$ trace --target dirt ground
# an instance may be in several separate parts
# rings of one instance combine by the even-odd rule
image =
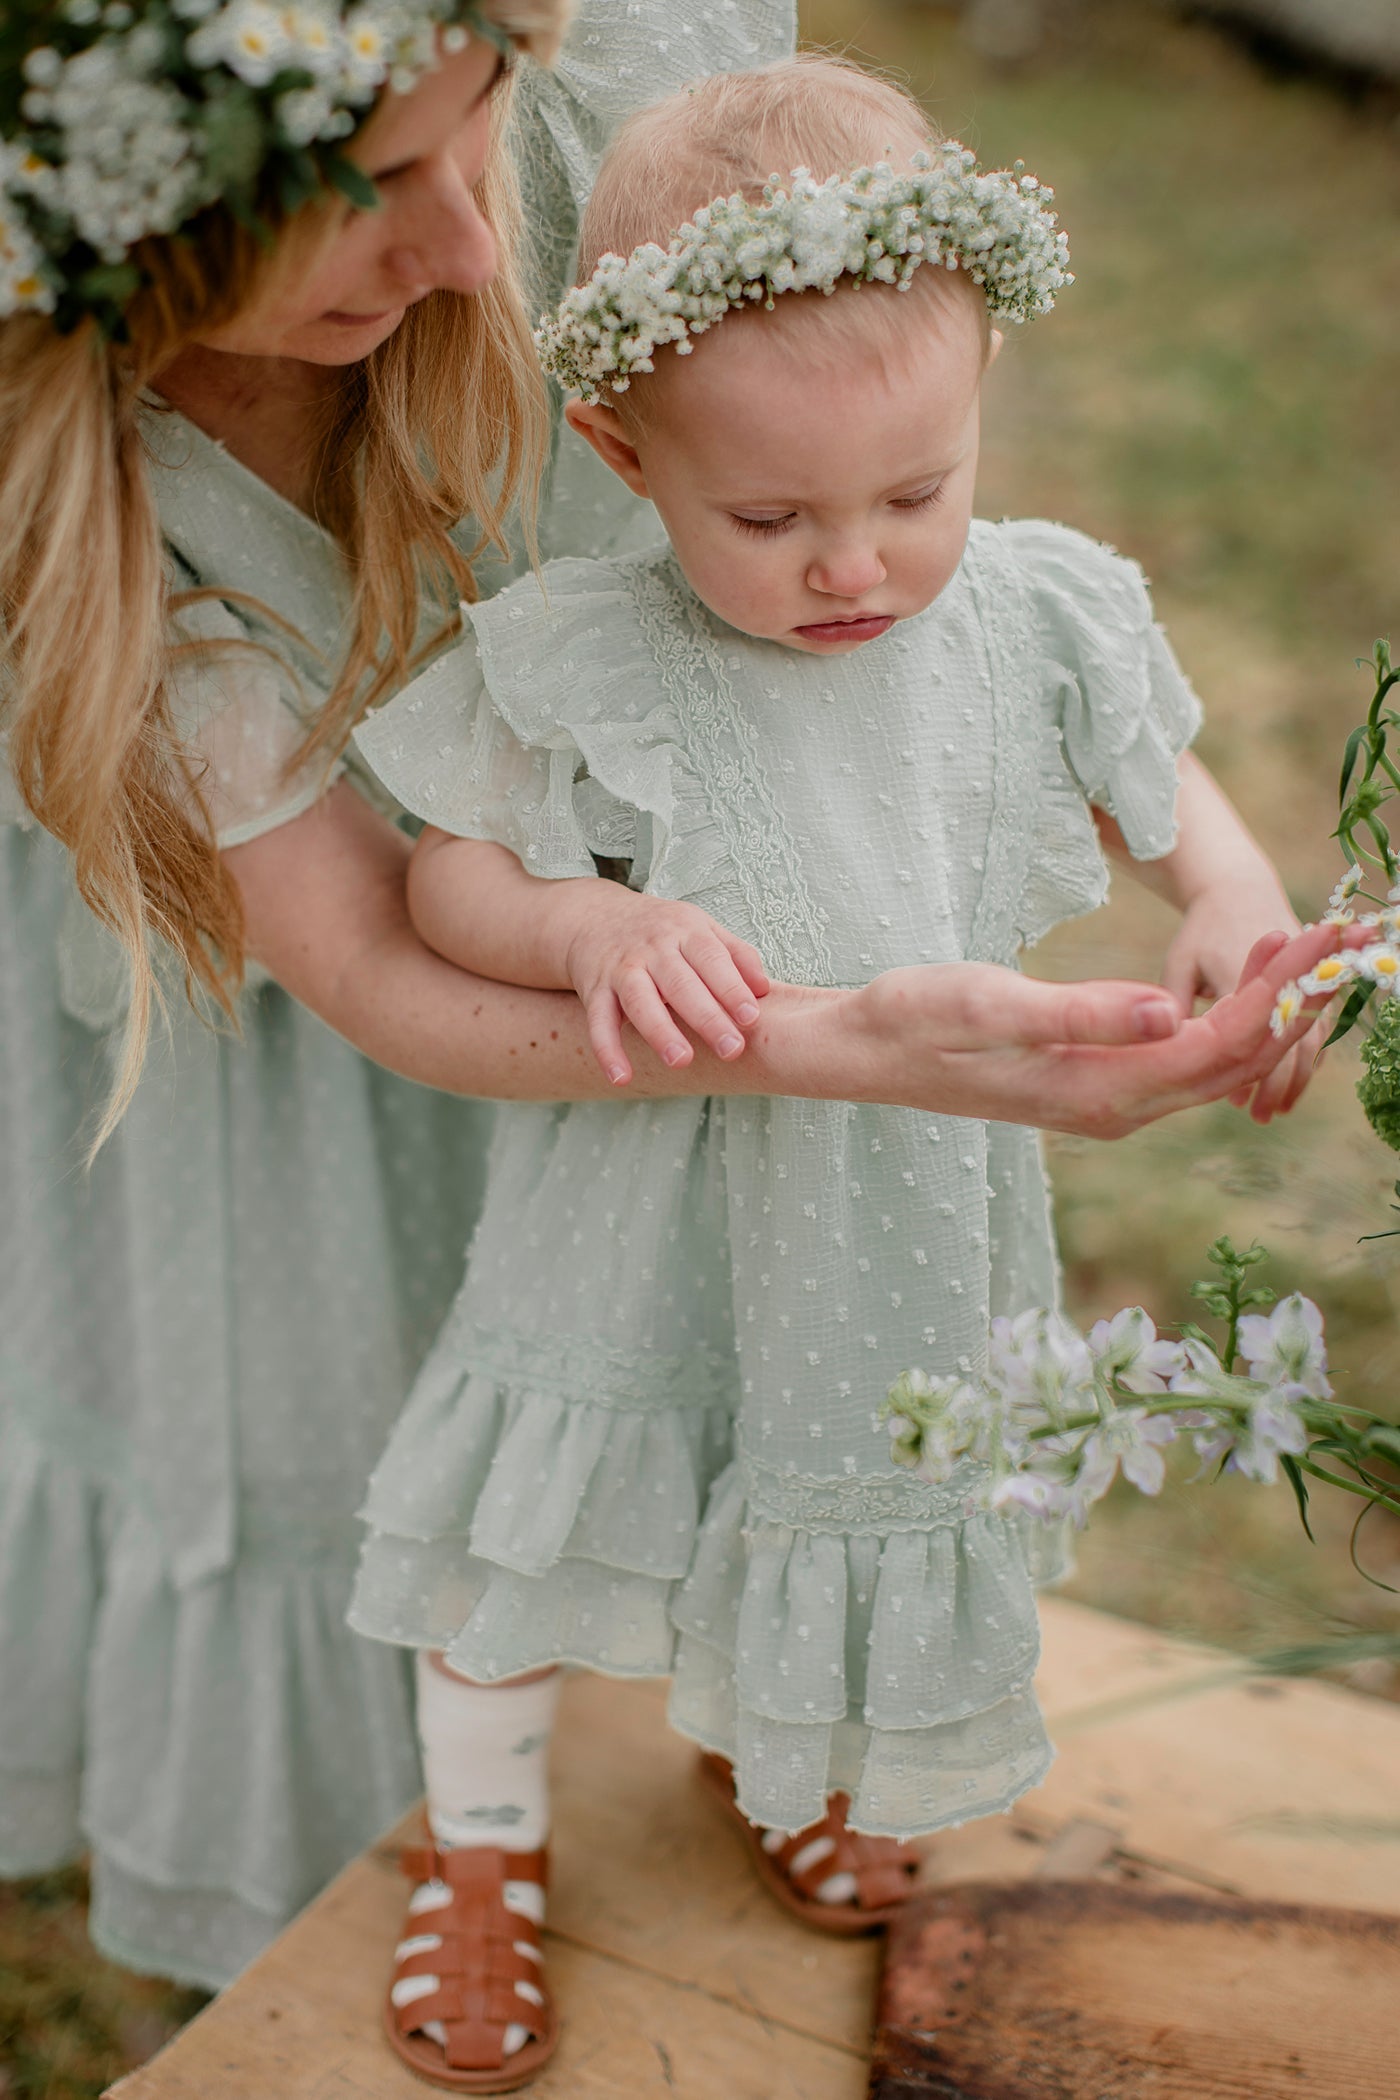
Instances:
[[[1400,341],[1400,140],[1388,100],[1262,66],[1219,32],[1132,0],[1046,0],[1044,40],[1012,66],[978,55],[954,11],[930,5],[805,0],[807,37],[850,47],[908,77],[946,127],[992,161],[1021,157],[1057,189],[1079,280],[1056,314],[1010,345],[989,381],[981,510],[1066,519],[1136,556],[1153,580],[1160,612],[1209,707],[1202,749],[1283,868],[1301,916],[1316,916],[1341,865],[1329,835],[1339,748],[1368,695],[1352,660],[1400,624],[1400,424],[1394,405],[1395,344]],[[1188,1316],[1187,1289],[1217,1231],[1269,1244],[1277,1288],[1307,1290],[1326,1312],[1339,1391],[1380,1409],[1396,1409],[1395,1344],[1400,1241],[1358,1242],[1391,1222],[1386,1207],[1400,1165],[1371,1138],[1353,1101],[1354,1057],[1336,1053],[1291,1121],[1262,1133],[1229,1108],[1204,1110],[1110,1147],[1061,1140],[1050,1146],[1071,1307],[1087,1318],[1139,1301],[1165,1321]],[[1111,1499],[1084,1538],[1073,1595],[1152,1622],[1257,1652],[1371,1631],[1400,1632],[1394,1597],[1363,1584],[1348,1558],[1349,1511],[1318,1503],[1318,1547],[1307,1544],[1285,1491],[1174,1481],[1157,1505]],[[0,2100],[91,2100],[108,2080],[150,2053],[198,2001],[95,1961],[82,1934],[82,1877],[76,1872],[0,1892]],[[1030,964],[1046,974],[1152,974],[1169,924],[1162,907],[1125,886],[1106,912],[1060,934]],[[1369,1571],[1400,1586],[1400,1532],[1367,1525],[1356,1547]],[[1398,1673],[1375,1661],[1348,1671],[1359,1687],[1395,1697]]]

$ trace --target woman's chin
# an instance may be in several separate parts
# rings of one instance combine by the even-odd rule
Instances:
[[[306,362],[332,366],[356,362],[369,354],[392,335],[401,323],[407,310],[406,305],[367,314],[326,312],[288,337],[283,354]]]

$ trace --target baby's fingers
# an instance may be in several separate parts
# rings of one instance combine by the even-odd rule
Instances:
[[[740,974],[754,995],[761,998],[771,990],[771,982],[758,950],[748,943],[722,931],[719,937],[728,949]]]
[[[731,1012],[719,1003],[705,980],[683,954],[675,953],[653,967],[653,981],[673,1015],[725,1060],[739,1055],[744,1047],[744,1038]],[[726,989],[741,988],[733,1003],[757,1019],[757,1012],[742,981],[733,975],[727,952],[720,947],[727,968],[714,971]]]
[[[770,987],[757,952],[743,943],[730,943],[719,932],[690,935],[681,945],[673,980],[678,992],[685,982],[681,972],[685,966],[741,1027],[749,1027],[760,1018],[754,994],[764,995]],[[672,1000],[671,981],[658,971],[657,980],[668,999]],[[685,1015],[697,1027],[702,1025],[697,1014]],[[760,981],[756,987],[746,962]]]
[[[606,986],[595,991],[586,1002],[585,1009],[589,1037],[596,1059],[611,1084],[619,1086],[626,1084],[632,1077],[632,1067],[623,1047],[621,1032],[622,1009],[612,989]]]
[[[616,979],[615,989],[626,1018],[666,1066],[673,1068],[690,1063],[694,1054],[692,1045],[679,1028],[652,975],[640,966],[633,966]],[[725,1021],[726,1032],[734,1034],[733,1024]]]

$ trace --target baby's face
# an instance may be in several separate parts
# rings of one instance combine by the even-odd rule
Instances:
[[[961,562],[970,523],[977,461],[979,393],[987,353],[976,299],[960,292],[921,298],[880,288],[845,293],[855,304],[838,335],[803,354],[803,332],[822,328],[825,317],[803,296],[803,313],[734,315],[697,341],[693,356],[673,362],[633,443],[645,481],[691,587],[715,614],[744,633],[816,655],[849,654],[925,608],[943,591]],[[898,300],[901,311],[874,331],[858,326],[861,300]]]

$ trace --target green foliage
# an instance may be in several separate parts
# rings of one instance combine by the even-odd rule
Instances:
[[[1400,1007],[1393,997],[1378,1008],[1373,1029],[1363,1046],[1362,1057],[1365,1071],[1357,1086],[1357,1094],[1369,1122],[1379,1137],[1393,1150],[1400,1151]]]
[[[1219,1273],[1216,1278],[1199,1280],[1191,1285],[1191,1295],[1200,1300],[1214,1316],[1226,1322],[1228,1332],[1219,1356],[1227,1372],[1234,1371],[1237,1352],[1238,1324],[1242,1314],[1273,1304],[1276,1294],[1267,1284],[1246,1288],[1250,1271],[1270,1259],[1268,1251],[1256,1241],[1242,1251],[1237,1249],[1229,1236],[1222,1233],[1207,1249],[1207,1258]]]

